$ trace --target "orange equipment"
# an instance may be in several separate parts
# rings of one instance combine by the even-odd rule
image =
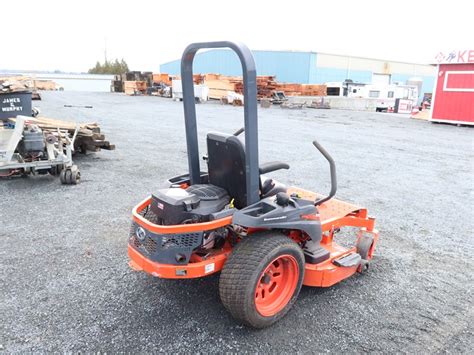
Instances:
[[[367,270],[378,239],[374,218],[369,217],[365,208],[334,199],[337,187],[335,163],[327,151],[316,140],[312,143],[330,163],[331,191],[327,197],[296,187],[287,187],[264,175],[279,169],[288,169],[289,165],[280,161],[258,165],[258,142],[256,76],[255,64],[249,49],[242,44],[230,42],[193,43],[185,49],[182,59],[182,82],[189,169],[189,173],[169,179],[169,188],[157,190],[134,208],[128,248],[131,268],[162,278],[171,279],[185,279],[202,277],[220,272],[219,291],[222,302],[235,318],[252,327],[262,328],[273,324],[286,314],[296,300],[302,285],[321,287],[329,287],[356,273]],[[244,105],[245,127],[232,134],[207,133],[207,171],[200,170],[193,86],[192,64],[195,53],[202,48],[215,48],[229,47],[235,51],[242,62],[244,82]],[[335,234],[344,227],[356,228],[356,241],[352,247],[343,247],[334,241]],[[245,145],[237,136],[245,131]]]

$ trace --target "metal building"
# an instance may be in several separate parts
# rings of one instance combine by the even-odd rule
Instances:
[[[420,98],[426,93],[432,93],[435,79],[435,68],[429,65],[338,55],[324,53],[291,51],[263,51],[257,50],[252,52],[256,61],[257,75],[274,75],[279,82],[314,84],[320,84],[328,82],[342,82],[348,79],[358,82],[369,84],[391,84],[396,83],[405,84],[412,79],[422,82],[419,92]],[[194,73],[217,73],[225,75],[241,75],[241,67],[237,57],[234,52],[226,49],[217,49],[204,52],[200,52],[195,56],[194,67]],[[168,73],[172,75],[180,75],[180,60],[175,60],[161,65],[159,70],[163,73]]]
[[[432,116],[430,121],[474,125],[474,50],[462,50],[460,51],[453,51],[446,54],[439,52],[436,58],[438,62],[437,67],[437,78],[434,95],[432,99]]]

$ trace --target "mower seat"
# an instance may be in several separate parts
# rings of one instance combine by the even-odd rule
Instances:
[[[208,133],[207,138],[208,163],[209,183],[222,188],[226,190],[230,197],[234,199],[234,206],[239,209],[243,208],[247,206],[245,163],[245,148],[244,144],[237,136],[219,133]],[[270,172],[281,169],[289,169],[289,165],[281,162],[270,162],[262,165],[259,170],[261,174]],[[274,184],[268,184],[265,194],[263,190],[263,182],[260,180],[261,188],[261,197],[268,197],[275,191],[280,193],[282,186],[278,189],[274,190]]]

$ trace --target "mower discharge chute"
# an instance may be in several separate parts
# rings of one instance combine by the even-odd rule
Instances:
[[[133,220],[129,238],[128,252],[131,267],[160,278],[179,279],[203,277],[221,271],[219,286],[220,297],[224,305],[236,319],[256,328],[269,326],[285,315],[295,301],[302,285],[321,287],[329,287],[356,273],[367,269],[378,238],[378,231],[374,228],[375,220],[368,216],[367,209],[332,198],[336,192],[336,172],[334,160],[317,141],[312,143],[329,162],[331,175],[331,192],[327,197],[296,187],[287,187],[264,175],[280,169],[288,169],[289,165],[282,162],[273,162],[259,165],[256,74],[254,60],[249,49],[243,44],[230,42],[193,43],[184,50],[181,67],[189,172],[169,179],[169,187],[156,191],[133,209]],[[245,128],[231,134],[212,132],[207,134],[207,170],[200,170],[192,69],[193,58],[199,49],[228,47],[234,50],[242,63],[244,87],[244,108]],[[356,245],[348,248],[339,245],[332,239],[342,226],[358,228]],[[245,131],[245,144],[237,137]]]

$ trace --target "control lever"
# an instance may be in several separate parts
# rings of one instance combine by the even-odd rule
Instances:
[[[290,202],[290,197],[284,192],[278,192],[276,195],[276,202],[278,205],[283,207],[288,206],[288,205]]]
[[[320,152],[326,159],[329,163],[330,167],[331,189],[329,194],[328,196],[321,199],[315,201],[315,206],[321,205],[322,203],[327,201],[331,199],[336,193],[337,189],[337,185],[336,170],[335,163],[333,159],[329,153],[315,140],[314,139],[313,144]]]
[[[282,207],[286,207],[289,205],[296,207],[296,203],[294,199],[292,197],[288,196],[288,194],[284,192],[277,192],[275,200],[276,204]]]
[[[238,136],[245,131],[245,128],[243,127],[241,128],[232,134],[235,136]]]

